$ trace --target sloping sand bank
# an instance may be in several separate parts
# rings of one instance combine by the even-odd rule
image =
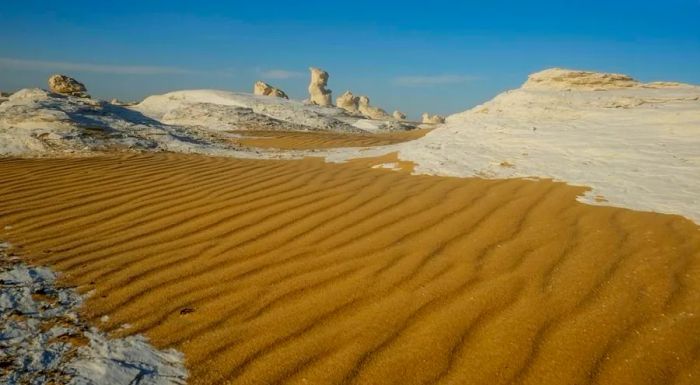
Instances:
[[[695,384],[700,376],[700,230],[683,217],[580,204],[574,199],[583,189],[549,181],[463,179],[423,176],[367,167],[367,160],[327,165],[320,160],[284,161],[247,160],[164,154],[71,159],[0,159],[0,237],[13,243],[36,263],[49,263],[82,291],[96,290],[85,305],[86,316],[116,334],[145,333],[158,348],[173,347],[184,352],[192,384],[238,383],[357,384]]]

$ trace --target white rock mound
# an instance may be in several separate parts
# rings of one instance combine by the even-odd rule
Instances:
[[[309,101],[313,104],[321,106],[332,106],[331,95],[332,91],[326,88],[329,76],[327,72],[315,67],[310,67],[311,77],[310,83],[308,87],[309,95]]]
[[[416,162],[416,172],[454,176],[473,176],[497,178],[526,177],[550,178],[593,189],[579,200],[593,204],[602,204],[683,215],[700,223],[700,111],[700,87],[675,83],[633,83],[630,76],[555,69],[533,74],[523,87],[503,93],[488,102],[464,112],[449,116],[445,125],[441,125],[424,137],[398,146],[400,159]],[[505,161],[513,167],[502,167]]]
[[[386,111],[378,107],[371,106],[369,97],[365,96],[360,96],[358,100],[358,109],[361,114],[366,117],[372,119],[379,120],[383,120],[391,118],[386,112]]]
[[[579,71],[556,68],[541,71],[530,75],[521,88],[534,90],[538,89],[545,90],[606,90],[633,87],[640,85],[638,81],[627,75],[610,73],[602,73],[586,71]]]
[[[272,128],[270,118],[280,123],[274,129],[287,130],[322,130],[352,132],[363,131],[342,119],[346,116],[340,108],[323,108],[312,105],[307,105],[299,101],[218,90],[186,90],[151,96],[132,108],[161,123],[187,126],[196,125],[209,130],[225,130],[253,128],[255,119],[259,121],[262,128]]]
[[[72,78],[65,75],[56,74],[49,77],[48,81],[49,89],[53,92],[66,95],[85,98],[89,98],[85,85]]]
[[[0,104],[0,156],[38,156],[69,153],[86,153],[98,151],[164,151],[211,153],[219,153],[225,149],[205,133],[180,127],[164,125],[135,111],[108,103],[90,99],[55,94],[39,89],[23,89],[10,96],[6,102]]]
[[[359,97],[355,96],[350,91],[346,91],[337,98],[336,99],[336,106],[343,109],[348,112],[352,114],[359,113]]]
[[[406,119],[406,115],[402,112],[398,110],[396,110],[392,113],[392,117],[397,120],[402,121]]]
[[[440,115],[431,115],[426,112],[424,112],[421,117],[422,117],[422,123],[429,124],[440,124],[445,123],[446,118]]]
[[[287,99],[289,99],[285,92],[266,83],[261,81],[258,81],[254,84],[253,95],[272,96]]]

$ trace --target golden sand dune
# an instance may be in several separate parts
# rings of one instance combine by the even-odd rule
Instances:
[[[420,138],[426,134],[431,129],[416,129],[408,131],[392,131],[374,134],[343,133],[319,131],[300,132],[264,131],[234,131],[244,137],[233,141],[247,147],[266,148],[272,148],[290,150],[300,150],[351,147],[358,147],[390,145]]]
[[[575,199],[582,189],[548,181],[462,179],[425,176],[369,168],[361,162],[333,166],[314,159],[298,161],[260,161],[159,154],[72,159],[0,160],[0,237],[22,247],[23,254],[66,273],[65,281],[85,291],[96,290],[83,309],[97,325],[101,316],[110,315],[104,327],[118,334],[145,333],[157,347],[175,347],[185,353],[192,384],[596,384],[697,384],[700,377],[700,233],[697,226],[682,217],[579,204]]]

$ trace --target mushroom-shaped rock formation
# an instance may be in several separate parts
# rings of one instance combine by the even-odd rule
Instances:
[[[327,72],[315,67],[310,67],[311,79],[308,89],[310,97],[309,101],[313,104],[321,106],[332,106],[331,95],[332,91],[326,88],[329,76]]]
[[[254,85],[253,92],[255,95],[272,96],[281,98],[288,99],[288,97],[285,92],[266,83],[261,81],[257,81]]]
[[[432,115],[432,116],[427,113],[423,113],[422,116],[422,123],[433,124],[438,124],[445,123],[445,117],[438,115]]]
[[[406,115],[402,112],[398,110],[395,110],[392,115],[394,119],[401,121],[406,119]]]
[[[85,98],[89,98],[90,97],[87,93],[86,87],[81,83],[74,79],[65,75],[56,74],[49,77],[48,81],[49,89],[53,92],[61,94]]]
[[[336,103],[337,107],[341,108],[351,113],[359,113],[359,98],[353,95],[350,91],[346,91],[336,99]]]
[[[358,102],[358,108],[360,113],[366,117],[372,119],[386,119],[390,117],[383,109],[376,107],[370,105],[370,99],[366,96],[360,96]]]

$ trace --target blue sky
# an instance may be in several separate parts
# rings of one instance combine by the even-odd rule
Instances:
[[[151,94],[180,89],[209,88],[250,91],[255,80],[262,79],[283,89],[294,98],[305,98],[310,64],[330,71],[329,85],[335,96],[348,89],[369,96],[373,104],[389,110],[399,108],[415,118],[422,111],[446,114],[461,111],[521,84],[529,73],[553,66],[627,73],[643,81],[666,80],[700,83],[700,0],[636,1],[401,1],[204,1],[43,1],[21,0],[0,3],[0,91],[33,86],[45,87],[46,78],[52,73],[66,73],[84,82],[95,97],[134,100]]]

